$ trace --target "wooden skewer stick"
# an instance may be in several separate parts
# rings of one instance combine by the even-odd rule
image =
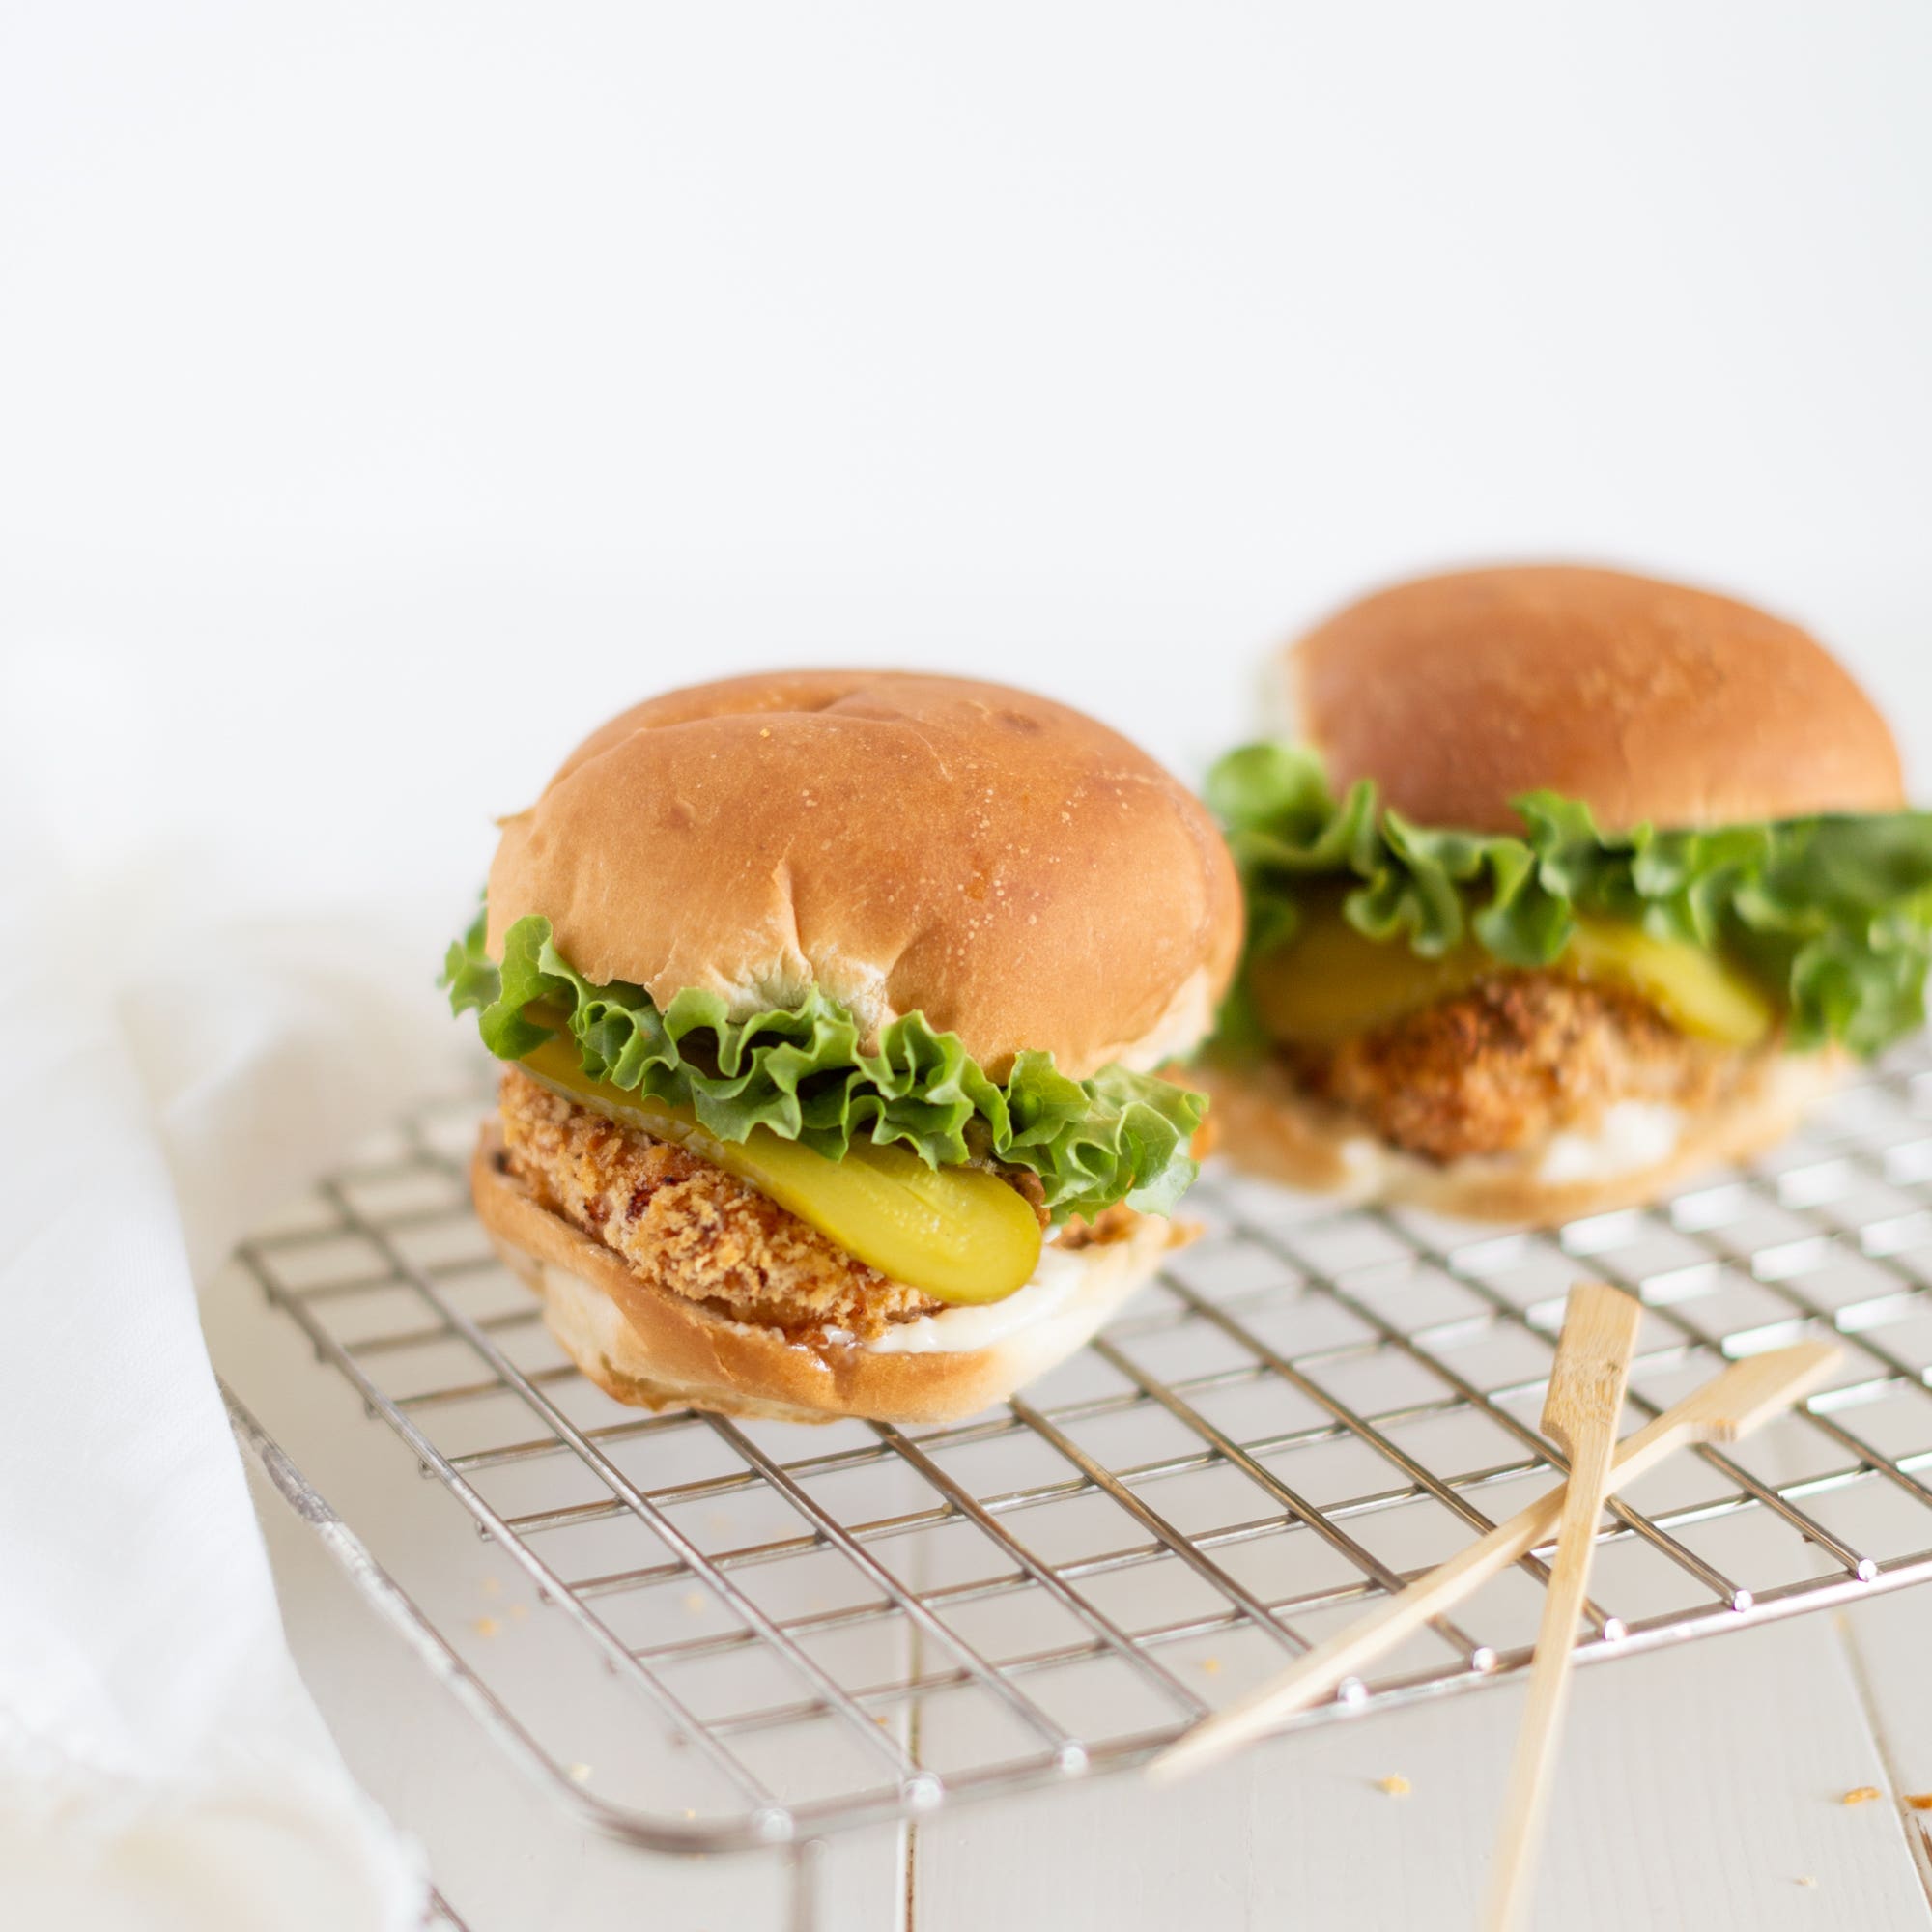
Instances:
[[[1514,1754],[1484,1916],[1489,1932],[1513,1932],[1532,1893],[1535,1853],[1550,1788],[1556,1742],[1567,1698],[1578,1617],[1585,1600],[1601,1515],[1609,1484],[1624,1399],[1643,1309],[1636,1299],[1605,1284],[1582,1281],[1571,1291],[1541,1419],[1542,1432],[1565,1453],[1571,1466],[1537,1640],[1528,1697]]]
[[[1560,1484],[1449,1560],[1299,1659],[1283,1675],[1201,1723],[1150,1762],[1147,1775],[1164,1782],[1208,1767],[1323,1697],[1546,1540],[1559,1521],[1565,1487]],[[1810,1341],[1743,1359],[1619,1444],[1606,1494],[1623,1487],[1688,1444],[1738,1440],[1827,1379],[1842,1354],[1831,1341]]]

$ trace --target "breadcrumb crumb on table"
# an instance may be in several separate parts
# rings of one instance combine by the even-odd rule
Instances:
[[[572,1782],[580,1784],[586,1783],[592,1776],[592,1769],[589,1765],[582,1763],[574,1763],[567,1768],[566,1775]]]
[[[478,1635],[485,1638],[493,1637],[498,1634],[502,1626],[496,1617],[485,1615],[474,1620],[473,1628]]]
[[[1878,1801],[1883,1795],[1877,1787],[1869,1784],[1846,1790],[1840,1801],[1841,1804],[1848,1807]]]
[[[1394,1798],[1403,1798],[1408,1796],[1412,1789],[1410,1781],[1405,1776],[1399,1774],[1393,1774],[1377,1780],[1377,1788],[1387,1796]]]
[[[1903,1801],[1907,1807],[1915,1811],[1932,1811],[1932,1791],[1927,1793],[1906,1794]]]

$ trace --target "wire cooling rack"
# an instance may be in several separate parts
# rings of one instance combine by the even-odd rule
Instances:
[[[1215,1173],[1188,1200],[1204,1232],[1096,1342],[1011,1403],[958,1426],[918,1430],[847,1422],[817,1429],[622,1408],[580,1376],[549,1336],[533,1299],[493,1258],[463,1182],[481,1101],[425,1109],[376,1156],[325,1179],[305,1208],[241,1251],[266,1292],[536,1594],[515,1648],[479,1642],[427,1555],[381,1568],[239,1401],[237,1428],[382,1609],[502,1745],[602,1829],[660,1850],[713,1851],[790,1842],[969,1798],[1129,1767],[1524,1502],[1564,1466],[1535,1427],[1567,1287],[1585,1274],[1630,1287],[1646,1304],[1627,1424],[1654,1415],[1732,1358],[1826,1331],[1844,1345],[1835,1382],[1744,1445],[1687,1453],[1634,1485],[1606,1517],[1580,1661],[1627,1655],[1932,1577],[1932,1050],[1920,1040],[1836,1096],[1769,1160],[1648,1209],[1602,1215],[1552,1232],[1500,1231],[1406,1211],[1350,1211]],[[1535,1634],[1545,1570],[1534,1554],[1299,1725],[1485,1684],[1522,1663]]]

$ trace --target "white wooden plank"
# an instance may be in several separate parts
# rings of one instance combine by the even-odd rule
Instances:
[[[1895,1807],[1900,1830],[1917,1861],[1928,1893],[1932,1893],[1932,1808],[1920,1809],[1907,1802],[1911,1797],[1932,1797],[1932,1584],[1874,1599],[1838,1618],[1889,1776],[1888,1803]]]
[[[990,1925],[1092,1925],[1117,1932],[1170,1932],[1175,1925],[1391,1928],[1468,1922],[1480,1890],[1521,1691],[1512,1687],[1285,1740],[1174,1792],[1122,1780],[928,1821],[918,1833],[914,1932],[981,1932]],[[1632,1926],[1924,1928],[1932,1919],[1917,1874],[1885,1805],[1843,1806],[1841,1793],[1884,1776],[1840,1645],[1826,1619],[1802,1620],[1578,1673],[1533,1922],[1579,1932],[1628,1932]],[[1410,1780],[1407,1797],[1385,1796],[1376,1781],[1395,1774]]]

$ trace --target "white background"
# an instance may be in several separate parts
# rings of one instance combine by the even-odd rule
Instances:
[[[577,735],[649,690],[776,661],[927,662],[1029,681],[1103,713],[1191,772],[1244,724],[1257,662],[1278,637],[1377,579],[1435,563],[1533,554],[1626,561],[1736,589],[1818,628],[1885,697],[1924,779],[1932,695],[1932,12],[1921,6],[1241,7],[92,4],[42,0],[0,10],[0,779],[43,805],[9,865],[52,868],[117,907],[149,877],[227,911],[404,900],[429,940],[461,917],[488,856],[491,813],[522,806]],[[1720,1812],[1699,1829],[1736,1843],[1750,1819]]]
[[[15,702],[63,723],[9,752],[69,763],[75,736],[114,753],[72,784],[66,831],[90,851],[125,838],[131,805],[213,841],[255,891],[363,890],[378,871],[464,898],[488,851],[487,813],[519,808],[582,729],[650,689],[782,659],[934,662],[1019,677],[1090,704],[1189,766],[1238,728],[1256,656],[1280,635],[1376,579],[1435,562],[1538,554],[1625,560],[1735,588],[1815,624],[1886,694],[1912,731],[1912,668],[1931,631],[1932,13],[1920,6],[731,8],[28,2],[0,17],[0,582]]]

